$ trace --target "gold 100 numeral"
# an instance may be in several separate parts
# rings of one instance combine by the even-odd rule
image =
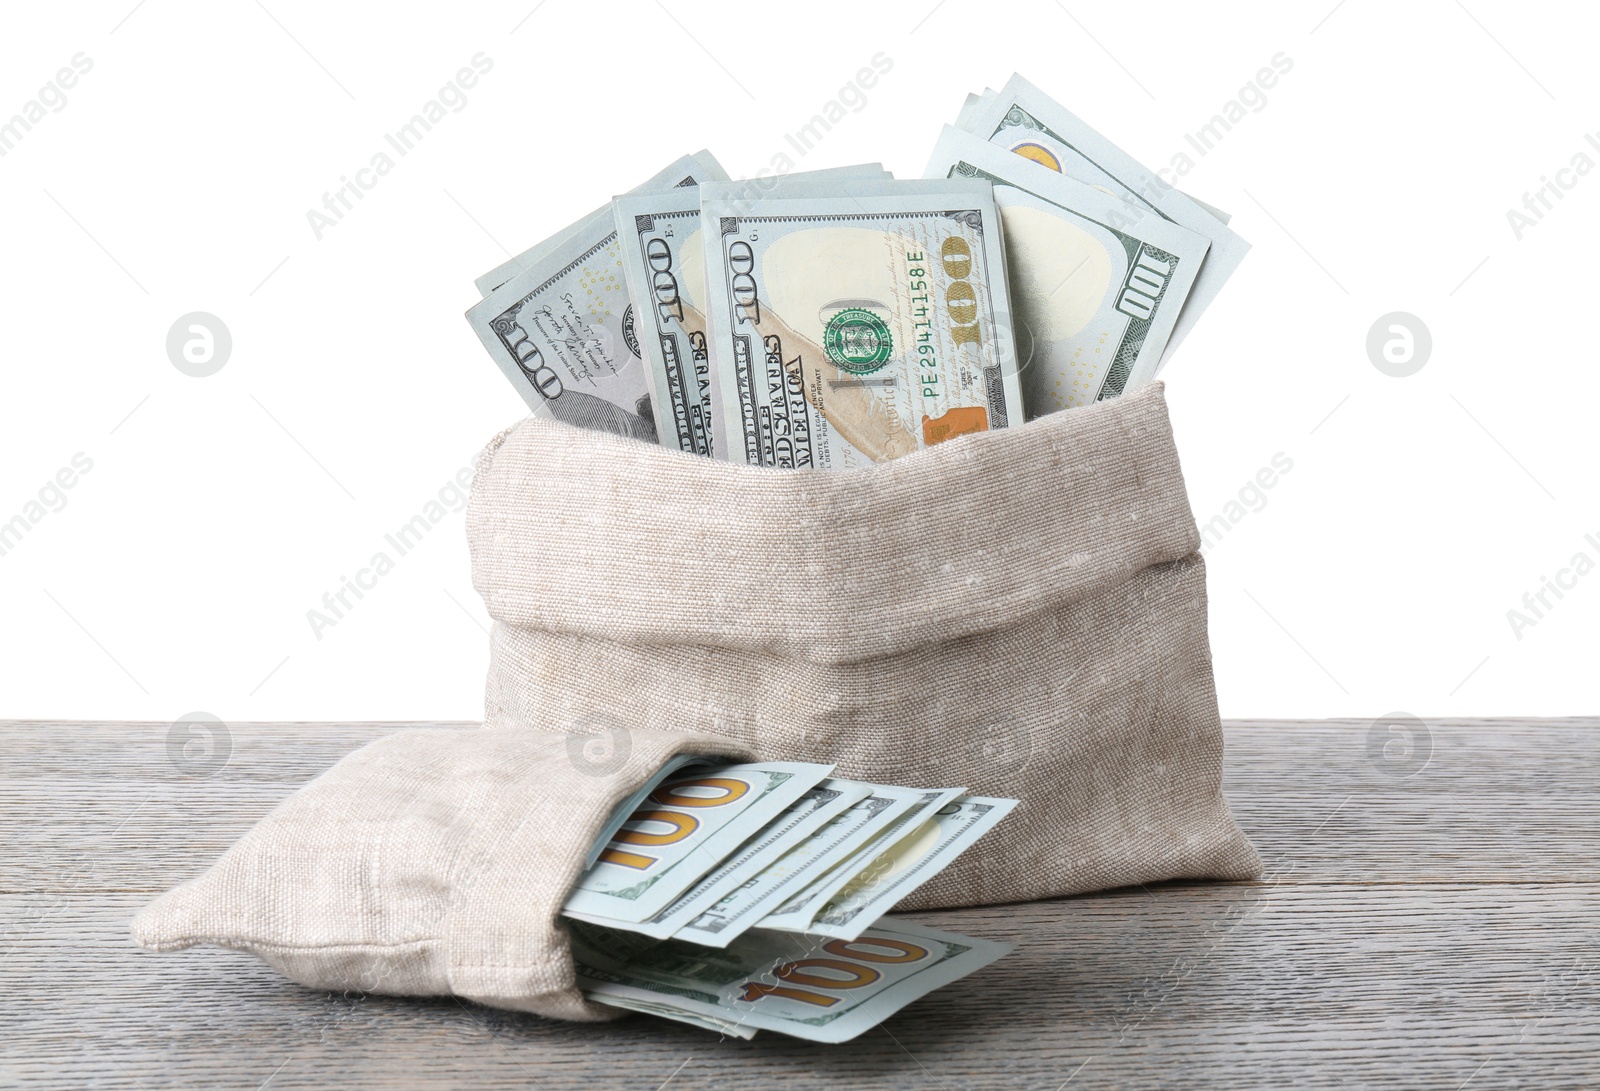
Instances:
[[[751,786],[745,781],[729,778],[705,778],[660,786],[647,798],[660,807],[675,807],[689,809],[714,808],[732,803],[747,794]],[[638,829],[620,831],[612,838],[610,845],[622,844],[646,847],[672,845],[691,835],[701,823],[694,815],[671,810],[641,808],[631,815],[629,821],[635,823],[658,823],[669,828],[664,832],[653,833]],[[658,856],[608,847],[598,856],[600,861],[646,871],[660,860]],[[684,790],[697,787],[719,793],[714,795],[687,795]]]
[[[966,240],[958,236],[952,236],[943,242],[940,254],[941,264],[945,273],[951,280],[945,291],[945,302],[948,313],[954,325],[951,332],[955,344],[982,344],[981,332],[977,323],[978,307],[976,295],[969,279],[972,267],[971,249]]]
[[[806,959],[782,964],[771,972],[773,976],[786,984],[746,983],[740,1000],[753,1001],[770,995],[826,1008],[836,1005],[843,998],[812,991],[818,989],[845,991],[870,985],[881,978],[881,972],[863,963],[900,964],[918,961],[929,956],[928,950],[910,942],[879,937],[868,937],[852,941],[832,940],[821,949],[836,957]],[[812,970],[830,970],[839,975],[813,973]]]

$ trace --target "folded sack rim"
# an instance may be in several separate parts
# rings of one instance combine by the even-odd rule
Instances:
[[[528,418],[497,436],[481,453],[467,514],[474,583],[493,618],[512,625],[641,643],[688,643],[796,655],[822,662],[856,662],[1011,624],[1019,611],[1064,606],[1124,582],[1140,569],[1195,555],[1201,541],[1185,490],[1162,385],[1157,381],[1115,400],[1039,418],[1019,427],[958,438],[881,465],[854,471],[784,470],[731,464],[540,418]],[[1008,523],[949,528],[939,524],[953,486],[992,498]],[[806,607],[782,618],[752,618],[743,604],[790,587]],[[703,555],[704,565],[683,570],[652,562],[655,556]],[[644,584],[607,579],[607,569],[649,576]],[[787,552],[795,559],[780,572],[761,561]],[[952,610],[951,578],[965,579]],[[928,602],[945,602],[944,616],[930,616]],[[942,566],[938,546],[951,551]]]

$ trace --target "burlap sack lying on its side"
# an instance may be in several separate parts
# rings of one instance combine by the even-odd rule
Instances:
[[[624,745],[607,737],[428,729],[401,732],[358,749],[282,803],[226,852],[208,871],[157,898],[133,919],[132,935],[144,948],[170,950],[206,943],[253,952],[288,978],[312,988],[403,995],[454,995],[497,1007],[592,1022],[620,1017],[622,1011],[588,1003],[576,988],[567,935],[556,919],[590,847],[611,809],[678,752],[748,757],[739,744],[687,732],[631,731]]]
[[[966,785],[972,792],[1021,798],[1021,807],[900,908],[924,908],[1037,898],[1173,878],[1255,878],[1261,861],[1230,815],[1220,790],[1222,745],[1207,638],[1204,567],[1159,383],[1111,401],[1042,418],[1022,427],[965,437],[859,472],[780,471],[727,464],[533,418],[499,436],[481,455],[467,519],[474,578],[494,620],[485,717],[491,731],[561,734],[571,730],[710,732],[765,758],[836,762],[841,775],[910,786]]]

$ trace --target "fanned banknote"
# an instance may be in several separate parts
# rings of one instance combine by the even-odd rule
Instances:
[[[866,839],[856,845],[854,852],[833,868],[778,906],[757,924],[758,928],[804,933],[818,914],[839,891],[850,884],[888,848],[913,832],[936,811],[965,793],[964,787],[921,790],[912,806],[886,825],[870,829]]]
[[[842,469],[878,463],[957,436],[1021,423],[1021,407],[999,222],[990,185],[977,181],[842,182],[830,195],[750,199],[728,189],[737,183],[710,184],[701,190],[706,249],[709,318],[719,393],[719,457],[760,466]]]
[[[579,987],[596,1002],[639,1002],[677,1010],[716,1024],[730,1022],[743,1028],[773,1030],[813,1041],[835,1043],[852,1039],[920,997],[992,963],[1012,949],[1010,944],[961,936],[895,920],[869,929],[855,940],[811,940],[765,932],[751,932],[720,951],[672,940],[659,941],[582,922],[570,923]]]
[[[921,791],[895,786],[861,785],[868,794],[842,813],[791,846],[781,857],[746,877],[746,881],[679,928],[675,936],[709,946],[724,947],[790,899],[799,896],[843,862],[852,857],[922,799]]]
[[[1201,316],[1248,251],[1249,244],[1219,220],[1020,76],[1014,74],[998,94],[966,112],[963,125],[980,137],[1046,169],[1105,190],[1124,203],[1116,227],[1134,231],[1146,217],[1159,216],[1206,237],[1212,244],[1163,356],[1168,358]]]
[[[821,1041],[845,1041],[922,994],[971,970],[974,949],[983,965],[1006,948],[880,919],[888,909],[976,841],[1018,801],[964,796],[964,788],[919,790],[826,777],[827,765],[755,761],[652,777],[655,786],[609,840],[596,866],[583,873],[563,908],[582,988],[591,1001],[668,1018],[742,1038],[763,1027]]]
[[[978,111],[999,95],[994,89],[986,87],[982,94],[968,93],[954,123],[955,127],[970,132],[974,131],[972,122]],[[1226,225],[1232,219],[1230,214],[1185,191],[1180,191],[1189,199]]]
[[[1016,806],[1018,800],[970,796],[963,796],[937,809],[910,834],[885,847],[851,881],[827,899],[805,931],[809,934],[855,939],[900,901],[942,870]]]
[[[1033,167],[1018,157],[961,130],[946,125],[926,170],[931,177],[977,177],[992,182],[1005,236],[1007,268],[1017,335],[1023,354],[1019,378],[1028,419],[1115,396],[1154,377],[1163,352],[1209,246],[1207,238],[1152,215],[1127,228],[1117,228],[1121,203],[1104,191]]]
[[[481,297],[486,298],[518,274],[532,268],[538,259],[575,234],[589,232],[609,222],[610,208],[608,204],[590,212],[580,219],[477,278],[475,285]],[[727,180],[727,174],[709,150],[702,150],[680,158],[630,191],[628,195],[669,191],[675,188],[692,187],[706,181]]]
[[[467,312],[467,320],[495,362],[534,411],[574,425],[657,441],[655,420],[635,327],[636,317],[621,262],[621,246],[608,205],[597,219],[592,215],[553,242],[535,247],[519,272]],[[699,176],[686,174],[678,184],[694,185]]]
[[[611,207],[619,237],[624,240],[623,261],[627,290],[633,300],[658,438],[662,445],[701,455],[714,455],[713,376],[705,319],[705,270],[698,187],[681,186],[664,192],[643,192],[615,198]],[[837,179],[888,177],[879,164],[865,164],[749,180],[743,184],[754,196],[803,193]]]
[[[833,766],[798,762],[759,762],[724,766],[683,779],[670,779],[655,790],[613,837],[594,865],[582,874],[564,908],[594,917],[627,922],[644,922],[675,900],[748,838],[749,834],[784,810],[830,774]]]

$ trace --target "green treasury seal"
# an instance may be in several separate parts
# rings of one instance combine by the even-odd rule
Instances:
[[[874,312],[859,308],[848,308],[840,311],[829,320],[824,331],[823,348],[829,359],[843,370],[853,374],[864,375],[877,371],[889,360],[892,350],[892,338],[887,324]]]

